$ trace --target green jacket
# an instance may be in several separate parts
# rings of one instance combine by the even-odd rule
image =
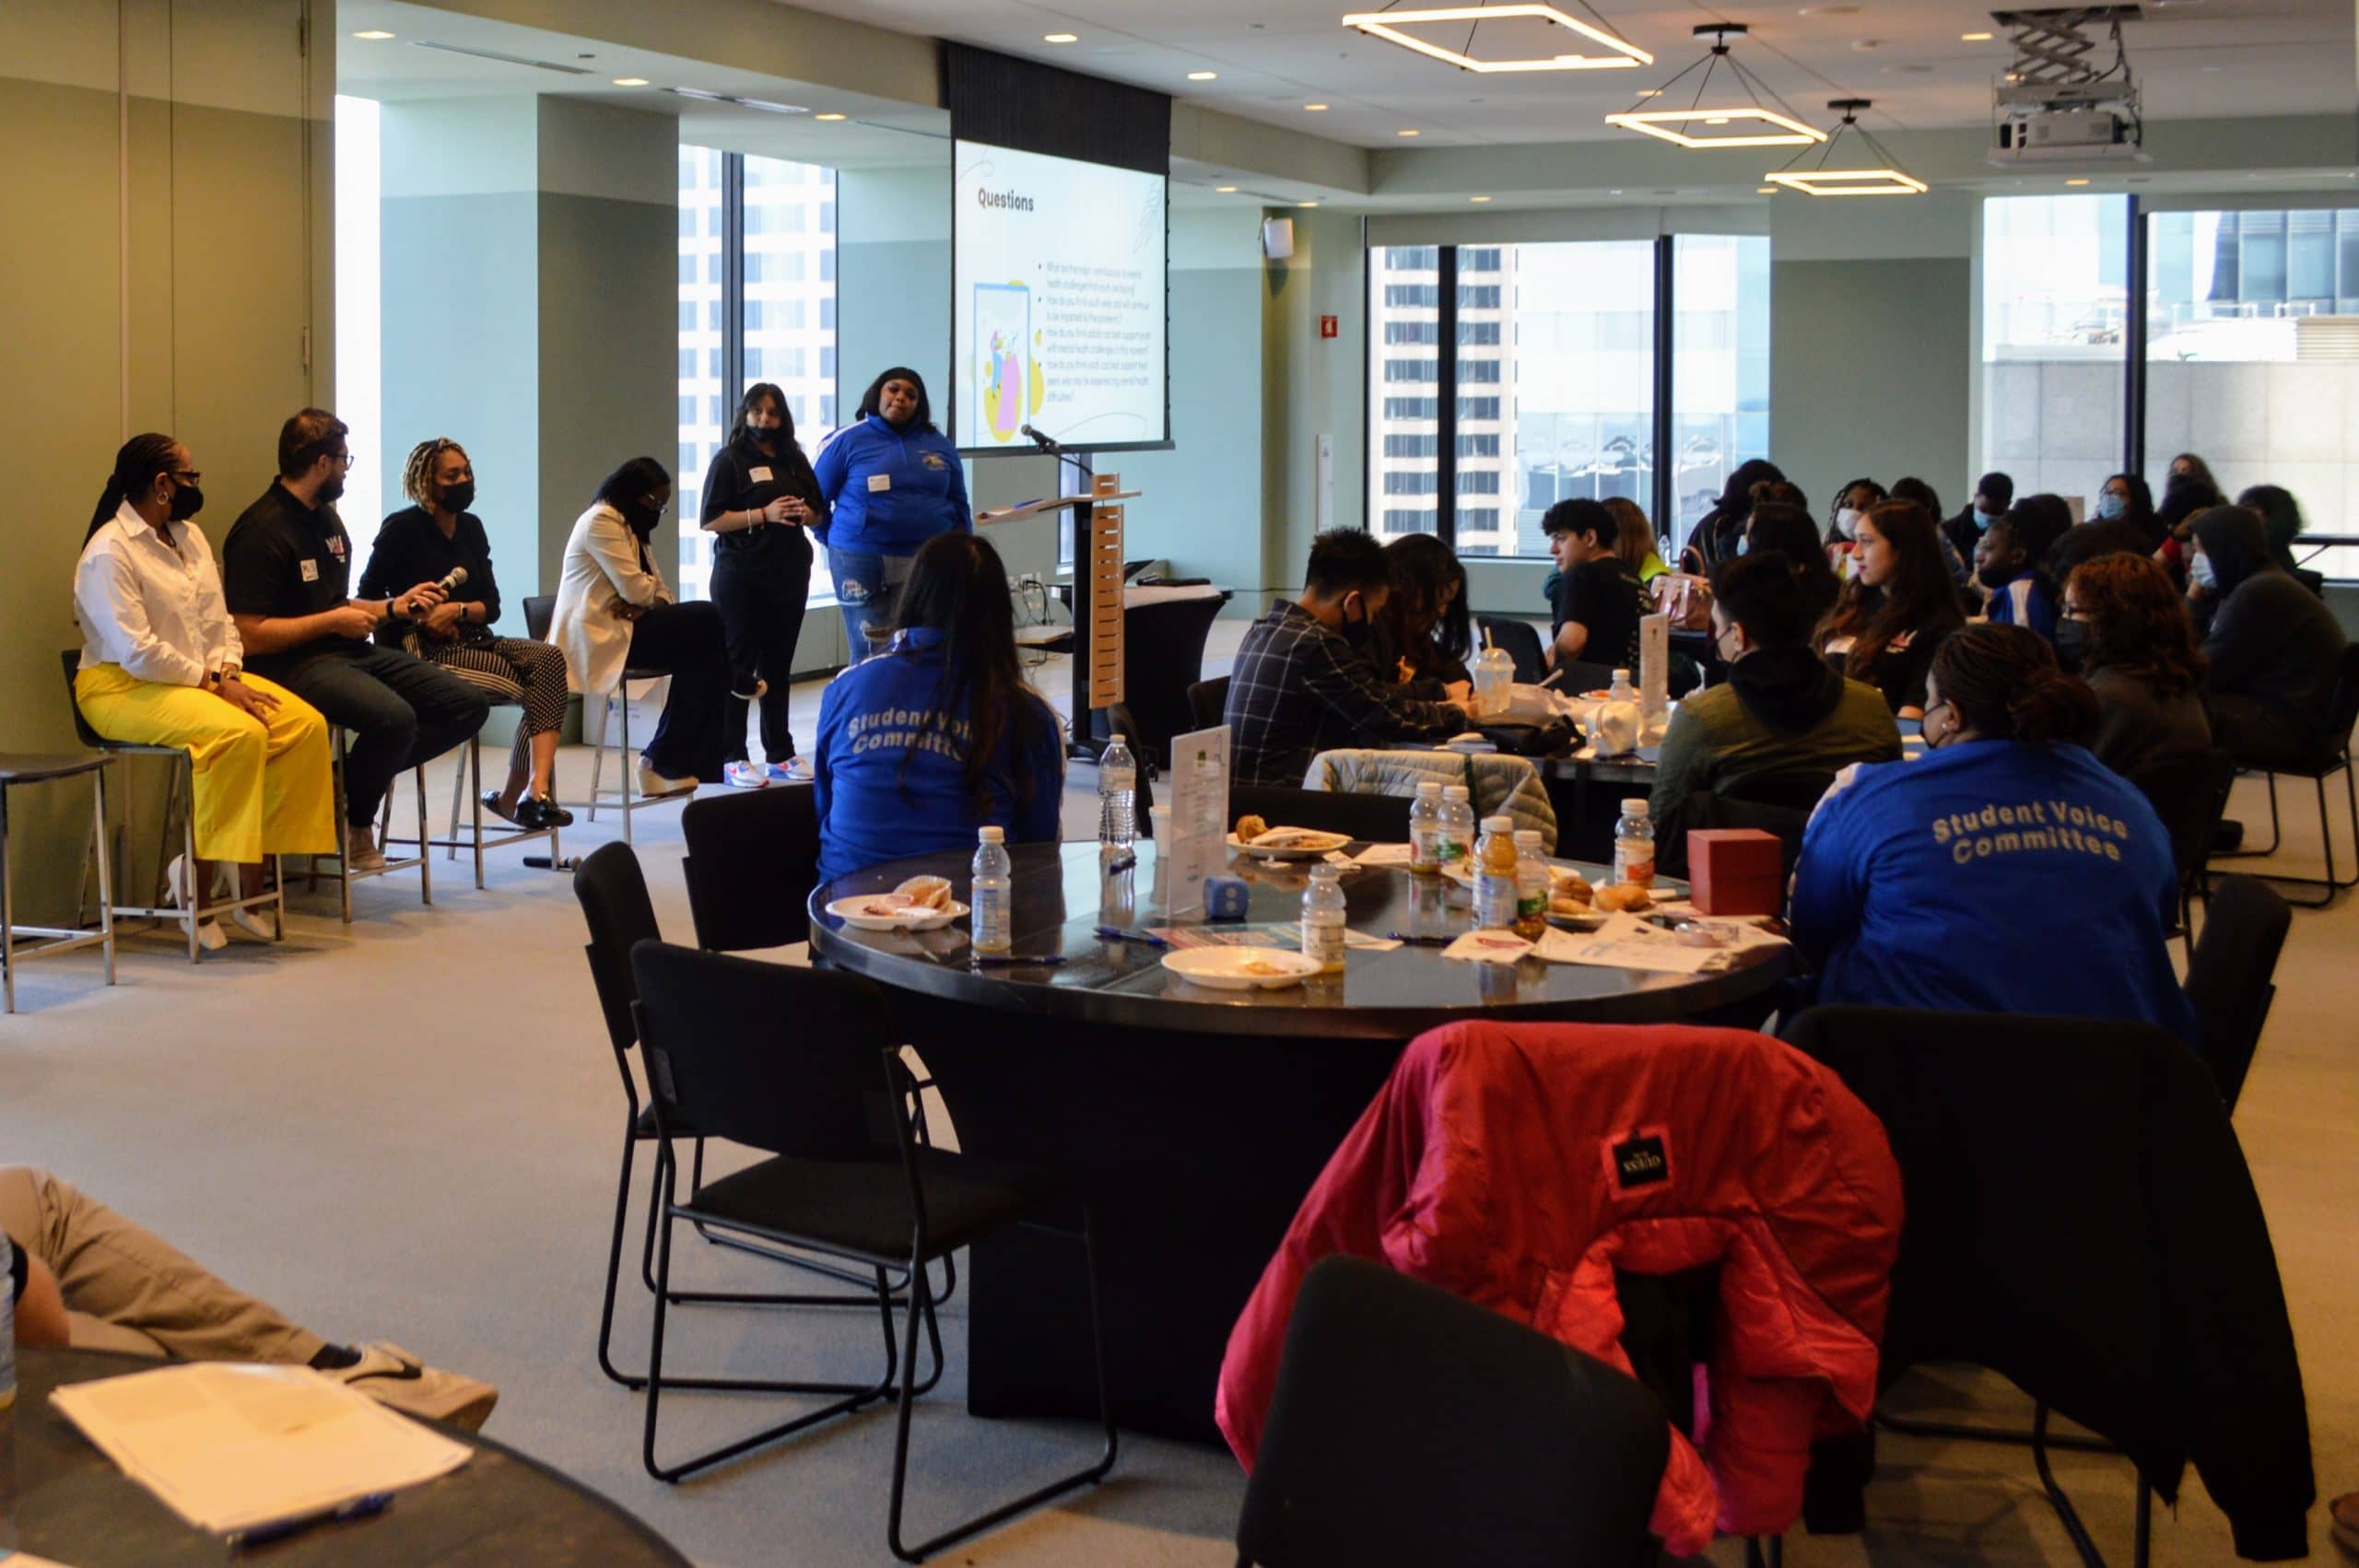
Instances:
[[[1797,772],[1834,772],[1852,762],[1899,760],[1903,755],[1899,733],[1890,708],[1877,688],[1847,678],[1834,709],[1806,731],[1781,731],[1765,721],[1725,683],[1688,696],[1675,708],[1663,742],[1649,804],[1652,817],[1660,823],[1692,792],[1719,793],[1750,777]]]

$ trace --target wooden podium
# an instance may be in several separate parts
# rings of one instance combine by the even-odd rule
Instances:
[[[976,514],[978,526],[992,526],[1068,508],[1075,509],[1073,616],[1074,636],[1069,755],[1095,761],[1099,750],[1093,738],[1095,711],[1124,701],[1125,645],[1123,592],[1124,502],[1142,493],[1121,490],[1119,474],[1091,475],[1089,491],[1042,499],[1003,510]]]

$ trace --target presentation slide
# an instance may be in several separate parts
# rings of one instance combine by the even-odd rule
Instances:
[[[952,436],[958,447],[984,451],[1029,448],[1021,429],[1027,423],[1065,445],[1100,449],[1168,440],[1166,325],[1167,179],[1160,175],[961,141],[955,143],[956,191],[953,367],[957,381]]]

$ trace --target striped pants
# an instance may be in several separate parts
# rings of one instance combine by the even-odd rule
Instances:
[[[562,650],[550,643],[502,637],[487,643],[420,643],[419,654],[477,687],[494,705],[518,705],[523,709],[511,755],[511,767],[530,771],[532,736],[562,728],[568,703],[567,666]]]

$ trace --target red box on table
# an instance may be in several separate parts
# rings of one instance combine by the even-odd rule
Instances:
[[[1687,842],[1692,899],[1697,909],[1708,916],[1775,915],[1783,911],[1785,886],[1781,842],[1776,835],[1757,829],[1698,829],[1688,832]]]

